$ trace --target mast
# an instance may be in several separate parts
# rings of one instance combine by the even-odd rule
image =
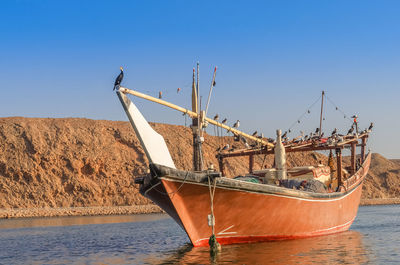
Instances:
[[[202,169],[202,152],[201,147],[202,143],[201,130],[201,119],[199,114],[198,97],[198,87],[196,86],[195,73],[195,69],[193,69],[192,93],[192,111],[197,114],[198,114],[197,117],[193,117],[192,120],[193,147],[193,171],[201,171]],[[197,86],[198,84],[198,75],[199,73],[197,71]],[[197,70],[199,65],[197,63]]]
[[[198,104],[199,108],[197,113],[200,114],[201,107],[200,98],[199,83],[199,62],[197,62],[197,75],[196,79],[197,79],[196,85],[197,91],[197,96]]]
[[[322,133],[322,127],[323,111],[324,96],[325,92],[323,91],[322,90],[321,105],[321,109],[320,120],[319,135],[320,137]]]

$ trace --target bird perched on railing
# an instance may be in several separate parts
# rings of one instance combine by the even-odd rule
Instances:
[[[124,75],[123,71],[123,67],[121,65],[120,70],[121,72],[120,73],[117,77],[115,81],[113,90],[114,90],[118,89],[123,79]]]
[[[248,148],[250,147],[248,143],[246,138],[242,136],[240,136],[240,140],[244,143],[245,147]]]
[[[281,136],[282,140],[284,138],[286,138],[288,132],[286,130],[283,135]]]
[[[353,124],[347,133],[347,135],[349,135],[353,133],[354,129],[354,125]]]
[[[237,147],[233,145],[232,146],[230,150],[229,148],[229,152],[232,152],[237,149]]]
[[[337,132],[337,128],[336,128],[332,131],[331,135],[335,135]]]
[[[226,144],[221,150],[223,151],[229,149],[230,145],[228,144]]]
[[[219,116],[220,115],[216,114],[213,119],[216,121],[218,121],[219,117]]]
[[[252,136],[255,137],[257,136],[258,132],[256,131],[254,132],[253,132]]]
[[[222,122],[222,124],[226,124],[227,122],[227,118],[225,118]]]
[[[240,125],[240,121],[238,120],[234,123],[233,128],[239,128]]]

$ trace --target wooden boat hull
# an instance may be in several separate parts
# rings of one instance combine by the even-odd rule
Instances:
[[[361,167],[345,184],[342,192],[321,194],[299,191],[295,191],[280,187],[273,187],[269,185],[247,183],[243,184],[234,182],[226,186],[227,179],[217,182],[214,199],[215,233],[218,242],[222,244],[245,243],[274,240],[290,239],[324,235],[348,230],[356,217],[361,195],[363,181],[368,171],[371,156],[369,154]],[[208,246],[208,240],[211,234],[211,228],[208,224],[207,217],[210,212],[210,196],[208,183],[165,174],[157,176],[149,185],[142,185],[141,192],[165,210],[186,232],[194,246]]]

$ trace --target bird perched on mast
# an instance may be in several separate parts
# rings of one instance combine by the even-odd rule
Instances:
[[[121,73],[120,71],[120,73],[117,77],[115,81],[113,91],[116,89],[120,89],[119,88],[124,76],[123,69],[122,65],[120,68]]]

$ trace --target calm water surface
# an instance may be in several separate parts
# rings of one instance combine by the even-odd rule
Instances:
[[[358,215],[350,231],[333,235],[304,239],[251,244],[243,244],[223,246],[222,253],[211,259],[207,248],[192,248],[186,235],[175,222],[166,215],[160,214],[129,216],[39,218],[30,219],[0,220],[0,264],[175,264],[283,264],[400,264],[400,205],[372,206],[360,207]]]

